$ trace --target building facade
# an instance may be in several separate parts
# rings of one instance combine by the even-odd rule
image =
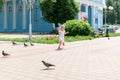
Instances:
[[[4,0],[4,4],[3,7],[0,7],[0,32],[28,32],[29,30],[29,11],[28,6],[29,8],[28,2],[25,0]],[[80,11],[77,16],[77,19],[82,19],[81,17],[81,13],[85,13],[88,21],[94,29],[98,29],[97,28],[102,26],[103,24],[103,11],[101,10],[99,10],[99,8],[103,8],[104,4],[104,1],[102,0],[77,0],[77,1],[80,5]],[[34,2],[33,1],[32,17],[32,32],[49,32],[53,30],[54,26],[54,24],[50,23],[44,21],[43,18],[42,13],[38,5],[35,4],[40,0],[33,0]]]
[[[80,12],[78,14],[78,19],[81,19],[81,15],[82,17],[81,13],[86,14],[85,16],[87,16],[88,23],[94,28],[92,29],[97,29],[103,26],[103,9],[105,6],[105,0],[78,0],[78,2],[80,5]]]

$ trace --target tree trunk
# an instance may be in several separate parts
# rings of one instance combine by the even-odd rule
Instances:
[[[59,28],[57,27],[59,27],[57,22],[56,24],[55,22],[55,27]]]
[[[58,35],[58,27],[59,27],[58,23],[55,23],[55,30]]]
[[[58,34],[58,27],[59,27],[58,23],[55,23],[55,27],[53,31],[51,32],[54,34]]]

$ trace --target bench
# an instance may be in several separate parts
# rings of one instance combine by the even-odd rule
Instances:
[[[100,37],[100,34],[103,38],[103,30],[101,29],[97,29],[99,30],[93,30],[92,29],[91,34],[94,38],[96,34],[97,36],[97,33]]]

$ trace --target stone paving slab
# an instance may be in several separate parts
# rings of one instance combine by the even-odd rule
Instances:
[[[120,37],[116,37],[114,38],[110,38],[110,40],[109,40],[106,38],[102,38],[91,40],[82,41],[72,42],[66,43],[66,46],[62,49],[64,50],[57,51],[56,49],[58,45],[59,44],[35,44],[35,46],[31,46],[25,47],[24,48],[23,43],[19,43],[19,44],[14,46],[10,43],[12,42],[0,42],[0,51],[4,50],[8,53],[12,55],[4,59],[0,53],[0,80],[120,80],[120,47]],[[56,67],[54,67],[49,70],[45,70],[45,66],[40,62],[43,60],[52,63],[56,65]]]

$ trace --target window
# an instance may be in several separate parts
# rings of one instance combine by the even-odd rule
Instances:
[[[22,6],[20,6],[22,5],[18,6],[18,12],[22,12]]]
[[[12,12],[12,7],[10,5],[8,8],[9,13],[10,12]]]
[[[36,5],[34,8],[34,21],[37,22],[38,20],[38,13],[39,7]]]
[[[1,13],[3,9],[1,5],[0,7],[0,11]]]

